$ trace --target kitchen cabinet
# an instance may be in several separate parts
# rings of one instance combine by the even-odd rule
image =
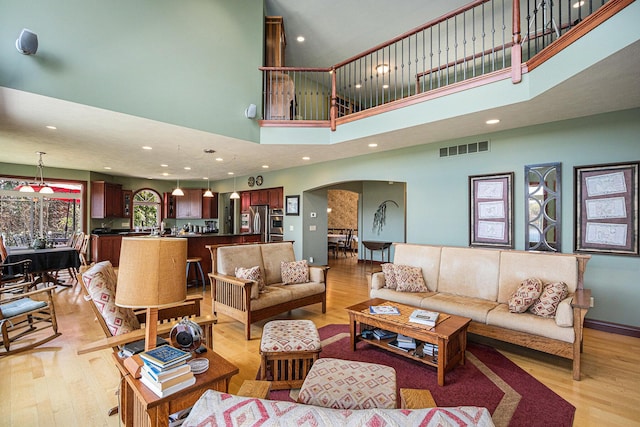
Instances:
[[[119,184],[109,183],[105,181],[91,181],[91,217],[93,218],[100,219],[114,217],[122,217],[123,206],[122,193],[122,186]]]
[[[265,65],[275,67],[285,67],[285,55],[286,41],[284,25],[282,16],[265,16]]]
[[[184,193],[184,196],[176,196],[176,219],[198,219],[202,218],[202,189],[183,189]]]
[[[122,235],[95,235],[91,235],[91,258],[92,262],[110,261],[115,268],[119,265],[121,243],[122,241]]]
[[[163,218],[176,219],[176,204],[175,197],[169,192],[165,192],[163,195]]]
[[[250,208],[251,204],[251,192],[243,192],[240,194],[241,198],[241,212],[248,212]]]
[[[268,194],[268,202],[270,209],[283,209],[283,190],[282,186],[277,188],[272,188],[267,190]]]
[[[122,218],[131,218],[133,209],[133,199],[132,201],[133,193],[131,190],[122,190]]]
[[[213,193],[214,197],[206,197],[202,196],[202,219],[213,219],[218,218],[218,193]],[[200,192],[204,194],[205,189]]]
[[[255,190],[250,192],[251,194],[250,198],[251,202],[251,205],[255,206],[256,205],[268,205],[269,203],[268,192],[267,190]]]

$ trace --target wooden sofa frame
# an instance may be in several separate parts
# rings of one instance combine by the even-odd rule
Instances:
[[[254,281],[217,274],[217,248],[225,246],[268,244],[268,242],[253,243],[205,245],[210,250],[212,261],[212,273],[208,273],[211,284],[212,308],[215,317],[220,313],[239,321],[245,325],[245,335],[247,340],[251,340],[251,324],[294,309],[317,303],[322,303],[322,313],[326,313],[326,284],[328,266],[323,266],[324,274],[325,292],[318,294],[288,301],[277,305],[256,310],[251,310],[251,285]]]

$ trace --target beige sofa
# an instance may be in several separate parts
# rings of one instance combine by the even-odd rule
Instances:
[[[253,323],[293,309],[316,303],[322,303],[322,312],[326,313],[326,274],[328,267],[309,266],[309,282],[303,283],[283,285],[281,278],[281,261],[289,262],[296,261],[292,242],[279,242],[277,243],[265,243],[230,245],[211,245],[206,247],[211,251],[213,272],[209,274],[212,292],[212,305],[214,314],[222,313],[244,323],[247,341],[251,338],[250,327]],[[252,296],[252,288],[259,285],[254,281],[235,277],[236,267],[249,268],[260,265],[266,287],[265,292],[257,294],[255,288]]]
[[[524,251],[404,244],[395,244],[394,264],[420,267],[429,292],[400,292],[385,287],[385,275],[381,272],[372,273],[370,281],[370,296],[426,309],[472,318],[468,332],[512,343],[573,360],[573,378],[579,381],[584,318],[590,305],[591,291],[583,288],[584,271],[590,256],[586,255],[531,252]],[[508,305],[509,299],[523,281],[529,278],[537,278],[546,283],[563,281],[569,289],[569,296],[559,304],[555,318],[546,318],[530,313],[510,313]]]
[[[269,400],[233,395],[208,389],[199,399],[184,422],[182,427],[197,426],[231,425],[230,420],[251,420],[256,422],[250,425],[287,426],[310,425],[319,426],[355,426],[378,425],[403,427],[408,426],[420,426],[431,427],[448,425],[490,427],[495,425],[487,408],[475,407],[430,408],[416,409],[333,409],[290,402]]]

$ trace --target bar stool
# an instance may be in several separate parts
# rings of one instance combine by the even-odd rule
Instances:
[[[201,264],[202,258],[200,257],[188,257],[186,267],[186,280],[188,281],[189,278],[190,268],[193,263],[197,267],[196,274],[196,287],[198,282],[197,274],[199,273],[202,284],[203,290],[203,294],[204,294],[206,286],[205,278]]]

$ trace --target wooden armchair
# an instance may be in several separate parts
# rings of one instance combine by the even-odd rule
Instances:
[[[56,286],[30,291],[25,290],[31,287],[32,282],[19,282],[5,285],[0,289],[0,329],[4,348],[4,352],[0,352],[0,356],[22,352],[36,347],[61,335],[58,330],[52,293]],[[18,347],[10,347],[13,343],[20,340],[25,342]],[[49,327],[53,329],[51,334],[45,335],[41,332]],[[20,339],[34,333],[39,333],[32,339]]]

